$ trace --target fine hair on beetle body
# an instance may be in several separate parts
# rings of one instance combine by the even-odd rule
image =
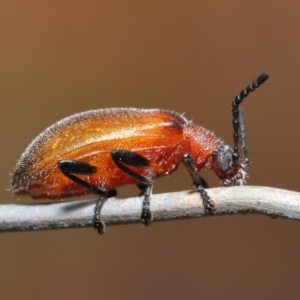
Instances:
[[[27,194],[36,199],[44,198],[57,199],[82,195],[89,193],[95,193],[99,195],[94,214],[94,227],[102,235],[105,231],[105,224],[100,216],[101,209],[107,198],[116,195],[116,188],[124,184],[135,184],[141,189],[143,197],[141,215],[142,222],[146,225],[150,225],[153,219],[150,205],[153,186],[153,179],[170,174],[176,170],[181,162],[185,165],[202,200],[205,210],[211,214],[216,213],[217,209],[205,190],[205,184],[198,173],[203,168],[212,170],[224,186],[235,185],[242,185],[245,181],[249,161],[247,153],[244,122],[239,107],[245,97],[268,79],[269,75],[266,71],[239,93],[232,102],[233,148],[227,145],[210,131],[187,120],[182,114],[172,111],[160,109],[114,108],[99,109],[76,114],[66,118],[52,125],[34,139],[21,156],[15,168],[11,184],[11,190],[17,194]],[[242,148],[243,161],[240,162],[239,144]]]

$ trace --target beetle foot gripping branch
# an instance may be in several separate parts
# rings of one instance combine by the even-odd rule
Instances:
[[[115,194],[115,189],[124,184],[136,184],[142,188],[144,197],[141,215],[142,222],[146,225],[150,225],[153,218],[150,208],[150,202],[153,184],[152,178],[164,176],[175,171],[182,160],[190,173],[207,211],[213,214],[216,209],[213,202],[209,197],[204,188],[204,183],[198,173],[204,166],[212,170],[224,185],[243,185],[246,174],[245,170],[248,166],[248,160],[244,130],[239,120],[239,106],[243,100],[247,96],[263,83],[268,77],[268,73],[264,73],[237,95],[232,104],[232,111],[234,138],[234,145],[233,149],[226,145],[210,131],[188,120],[181,114],[173,111],[158,109],[112,108],[93,110],[73,115],[62,120],[52,125],[34,139],[24,152],[16,165],[11,184],[11,190],[18,195],[27,194],[36,199],[42,198],[59,199],[93,193],[99,194],[99,198],[94,211],[94,226],[101,235],[105,232],[105,225],[100,216],[101,210],[107,198]],[[245,162],[239,162],[239,144],[240,135]]]
[[[153,185],[148,185],[145,190],[143,204],[142,208],[141,219],[145,226],[149,226],[152,222],[153,218],[153,214],[151,213],[150,206],[150,197],[151,199]]]
[[[107,193],[102,193],[104,194],[101,194],[96,204],[94,211],[93,225],[96,230],[97,230],[100,235],[104,234],[106,230],[106,226],[104,222],[100,218],[100,212],[103,205],[107,199]]]
[[[201,177],[199,175],[194,166],[192,157],[187,153],[183,153],[182,159],[183,163],[189,171],[192,178],[197,191],[198,191],[202,199],[205,210],[211,214],[215,214],[215,205],[213,201],[210,198],[204,188]]]

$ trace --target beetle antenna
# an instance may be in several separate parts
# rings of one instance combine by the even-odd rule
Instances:
[[[233,121],[232,119],[234,133],[233,134],[234,145],[233,150],[233,165],[237,165],[239,158],[239,150],[238,146],[239,140],[239,129],[242,137],[242,131],[240,128],[240,119],[239,114],[240,116],[239,106],[242,102],[244,98],[245,98],[252,92],[268,79],[269,75],[269,73],[268,72],[264,72],[255,80],[249,85],[240,92],[235,98],[232,103],[232,111]],[[247,167],[247,165],[246,161],[245,161],[244,166]],[[249,160],[246,155],[245,159],[246,160]],[[243,150],[245,157],[245,150]],[[247,156],[247,149],[246,154]],[[243,143],[242,146],[243,148]]]
[[[244,114],[244,110],[241,108],[239,108],[239,118],[240,128],[239,128],[241,140],[240,141],[241,146],[243,154],[243,160],[242,167],[244,170],[249,167],[248,151],[246,139],[246,135]]]

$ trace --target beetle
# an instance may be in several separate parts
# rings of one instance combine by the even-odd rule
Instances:
[[[115,194],[115,189],[119,186],[125,184],[137,184],[143,193],[141,220],[147,226],[151,224],[153,217],[150,208],[150,200],[152,193],[153,179],[174,172],[182,160],[192,178],[194,184],[202,199],[205,210],[209,213],[215,213],[216,207],[205,190],[202,179],[198,173],[202,168],[211,169],[223,185],[242,185],[245,181],[249,161],[245,145],[243,146],[244,162],[239,162],[239,140],[241,135],[244,144],[243,129],[240,125],[240,113],[239,106],[245,97],[268,79],[269,74],[266,71],[238,94],[232,102],[233,133],[234,147],[230,148],[210,131],[193,123],[177,112],[161,109],[112,108],[93,110],[73,115],[62,120],[49,127],[35,138],[27,148],[17,163],[12,177],[11,190],[16,194],[29,194],[33,199],[43,198],[58,199],[81,195],[91,192],[98,194],[99,198],[95,207],[94,216],[94,227],[102,235],[105,231],[105,224],[100,217],[100,211],[108,197]]]

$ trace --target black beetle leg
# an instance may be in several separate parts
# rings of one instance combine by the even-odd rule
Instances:
[[[108,197],[109,196],[116,194],[115,190],[108,191],[107,189],[93,185],[83,180],[75,175],[73,174],[84,175],[91,175],[96,172],[96,168],[86,163],[74,160],[58,160],[58,167],[63,174],[74,182],[79,184],[87,189],[92,191],[100,195],[95,207],[93,221],[93,226],[97,230],[99,234],[103,234],[106,229],[105,223],[100,219],[100,211]]]
[[[141,175],[129,169],[126,165],[131,166],[142,168],[147,168],[149,164],[147,159],[140,155],[134,152],[125,150],[114,150],[111,154],[112,158],[114,162],[124,173],[133,178],[137,181],[139,187],[142,187],[144,197],[142,207],[141,220],[146,226],[150,225],[153,219],[153,216],[150,209],[150,201],[152,193],[153,181],[149,178]]]
[[[200,177],[195,168],[193,164],[193,160],[191,156],[187,152],[183,153],[182,158],[183,163],[189,171],[193,180],[194,184],[202,199],[205,210],[212,214],[216,213],[215,212],[215,205],[208,195],[203,186],[201,177]]]

